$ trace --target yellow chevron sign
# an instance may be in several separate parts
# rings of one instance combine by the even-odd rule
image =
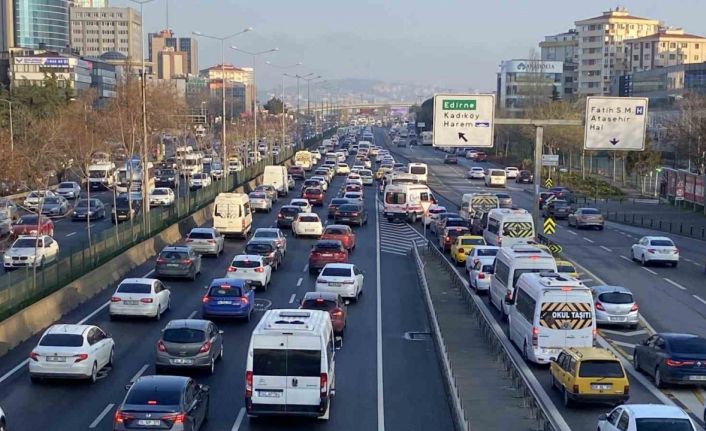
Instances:
[[[563,248],[559,245],[554,243],[550,244],[549,243],[548,247],[550,251],[553,255],[557,255],[557,254],[561,253],[562,249]]]
[[[547,217],[544,222],[544,234],[546,234],[550,235],[555,233],[556,229],[556,224],[553,218],[549,217]]]
[[[533,224],[530,222],[507,222],[503,224],[503,235],[508,237],[515,238],[528,238],[534,236],[533,228]]]
[[[544,184],[545,186],[545,188],[549,188],[553,187],[553,182],[551,178],[547,178]]]
[[[583,329],[591,326],[593,321],[592,316],[591,304],[589,303],[548,302],[542,304],[540,315],[540,325],[547,328],[560,330]]]

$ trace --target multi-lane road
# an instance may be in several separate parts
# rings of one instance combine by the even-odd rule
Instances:
[[[342,350],[337,352],[337,391],[329,421],[280,419],[252,421],[246,417],[243,403],[246,353],[251,332],[265,309],[295,307],[304,293],[313,289],[314,279],[307,271],[308,253],[315,239],[294,239],[288,230],[288,250],[283,264],[273,276],[273,283],[266,292],[257,292],[257,317],[251,323],[226,321],[216,323],[225,331],[225,355],[212,376],[193,373],[198,381],[211,385],[210,420],[203,430],[287,429],[390,430],[452,430],[451,417],[438,361],[432,341],[409,341],[404,334],[410,331],[428,331],[429,327],[409,257],[380,252],[381,235],[379,230],[374,187],[366,187],[365,204],[370,216],[368,225],[355,229],[358,245],[350,260],[365,272],[364,294],[359,302],[349,306],[348,326]],[[38,340],[37,336],[20,345],[0,360],[0,404],[7,414],[11,429],[111,430],[113,412],[125,395],[125,385],[142,375],[154,373],[154,350],[160,331],[169,319],[199,317],[204,287],[214,278],[223,276],[231,258],[243,250],[245,241],[228,239],[223,255],[217,258],[204,258],[203,272],[195,282],[167,281],[172,290],[171,308],[159,322],[142,320],[110,321],[106,306],[115,286],[108,286],[105,291],[66,316],[61,322],[95,324],[109,332],[116,342],[115,367],[105,371],[95,385],[66,381],[32,384],[27,373],[27,356]],[[255,214],[254,228],[274,226],[277,208],[299,193],[300,182],[287,199],[280,198],[271,214]],[[150,261],[128,273],[126,277],[151,276],[154,260]],[[336,177],[325,198],[333,198],[344,181]],[[316,209],[324,221],[327,207]],[[409,247],[405,239],[399,239],[399,248]]]

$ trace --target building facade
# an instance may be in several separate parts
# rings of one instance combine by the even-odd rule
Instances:
[[[622,75],[629,70],[629,49],[627,45],[628,40],[635,39],[657,33],[659,26],[659,21],[651,19],[632,16],[624,7],[604,12],[599,16],[575,22],[578,38],[578,93],[585,96],[610,94],[612,77]]]
[[[185,61],[185,69],[187,74],[195,75],[199,75],[198,66],[198,43],[196,39],[192,38],[177,38],[171,30],[161,30],[160,32],[148,34],[148,47],[149,59],[155,66],[159,60],[159,53],[165,50],[171,50],[183,53]]]
[[[687,94],[695,94],[706,95],[706,62],[683,64],[664,67],[656,67],[652,69],[634,72],[615,79],[614,78],[611,94],[617,96],[650,97],[650,106],[669,105]]]
[[[497,78],[497,107],[511,114],[518,114],[523,112],[531,105],[539,102],[562,99],[564,94],[563,86],[564,80],[564,61],[548,61],[515,59],[502,62]]]
[[[177,51],[172,48],[166,48],[157,54],[157,66],[156,75],[157,79],[168,80],[177,77],[182,77],[188,75],[186,68],[187,62],[185,53]]]
[[[70,7],[83,7],[104,8],[108,7],[108,0],[70,0]]]
[[[563,66],[564,80],[563,84],[564,98],[568,99],[572,98],[577,94],[578,86],[578,64],[579,60],[578,49],[578,33],[574,28],[566,32],[553,35],[545,36],[545,40],[539,43],[541,54],[541,60],[546,61],[563,61]]]
[[[649,70],[655,68],[674,66],[682,64],[699,63],[706,61],[706,38],[699,36],[685,33],[683,29],[670,29],[662,28],[655,34],[631,40],[626,43],[629,53],[629,71],[633,72]]]
[[[179,44],[178,51],[186,54],[186,69],[188,74],[196,76],[199,74],[198,61],[198,42],[196,38],[179,38]]]
[[[70,48],[69,25],[69,2],[65,0],[0,0],[0,50],[7,51],[12,48],[43,49],[59,52],[68,52]]]
[[[81,55],[86,56],[96,57],[109,52],[117,52],[134,61],[141,59],[142,46],[141,42],[142,20],[140,15],[133,8],[111,7],[102,8],[82,7],[72,7],[70,11],[71,23],[71,47]]]

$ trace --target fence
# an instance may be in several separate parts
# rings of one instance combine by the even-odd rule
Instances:
[[[211,203],[223,188],[221,181],[215,181],[210,187],[192,191],[187,190],[186,195],[178,198],[173,206],[165,208],[155,208],[149,211],[149,219],[145,227],[142,214],[138,214],[133,221],[117,224],[112,228],[93,233],[90,248],[87,241],[66,252],[62,250],[58,259],[40,268],[25,267],[0,275],[0,321],[53,292],[124,252],[135,245],[153,236]],[[288,149],[276,156],[271,156],[228,177],[225,189],[232,190],[261,175],[266,165],[273,164],[280,164],[292,157],[296,150],[311,146],[318,142],[317,137],[306,141],[300,146]],[[336,129],[325,132],[324,137],[332,136]]]
[[[607,211],[604,214],[606,220],[629,225],[637,226],[690,237],[695,239],[706,240],[706,226],[702,225],[696,225],[681,221],[669,220],[663,220],[649,215],[639,214],[633,214]]]

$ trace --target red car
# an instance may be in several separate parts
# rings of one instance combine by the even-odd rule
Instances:
[[[327,263],[348,263],[348,259],[349,253],[339,240],[319,240],[312,248],[309,255],[308,265],[310,274],[315,274],[324,267]]]
[[[484,152],[479,152],[476,154],[475,161],[478,162],[486,162],[487,160],[487,154]]]
[[[455,226],[444,228],[439,238],[439,247],[444,251],[449,251],[453,242],[454,242],[457,237],[464,235],[470,235],[470,231],[467,227]]]
[[[311,205],[316,206],[323,206],[324,195],[323,190],[319,188],[310,187],[305,190],[302,195],[302,199],[307,199]]]
[[[306,177],[304,168],[300,166],[290,166],[288,169],[288,174],[292,176],[294,178],[305,179]]]
[[[339,294],[327,292],[307,292],[301,302],[300,309],[307,309],[328,311],[330,315],[334,332],[337,335],[343,335],[346,325],[346,319],[347,313],[346,306],[343,299]]]
[[[29,215],[24,215],[14,222],[12,226],[12,234],[16,237],[20,235],[32,235],[36,234],[41,235],[48,235],[53,237],[54,233],[54,224],[52,220],[45,216],[40,216],[33,214],[27,214]]]
[[[333,224],[325,227],[325,229],[321,237],[322,240],[339,240],[343,245],[350,253],[356,247],[356,236],[351,227],[346,225]]]

